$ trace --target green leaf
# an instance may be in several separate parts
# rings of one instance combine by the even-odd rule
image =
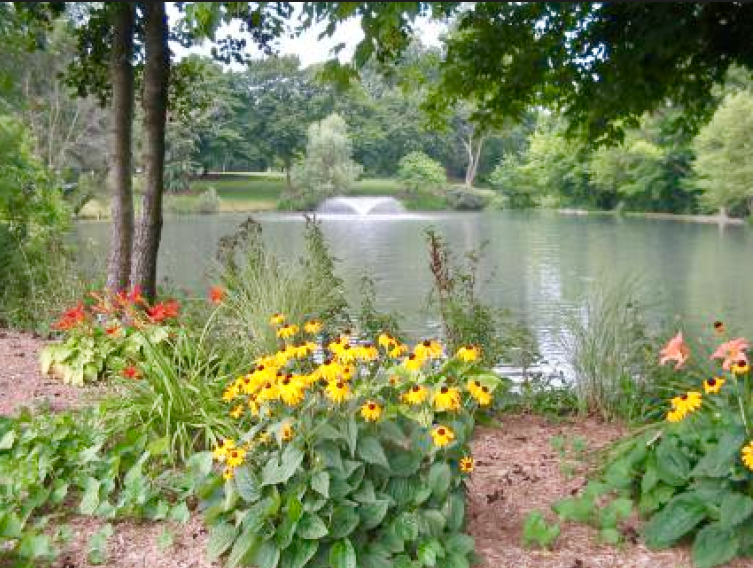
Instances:
[[[442,509],[446,519],[447,519],[447,527],[450,532],[459,532],[463,527],[465,518],[465,501],[463,493],[460,491],[452,493],[444,504]]]
[[[744,429],[736,429],[725,432],[717,444],[705,453],[691,473],[695,477],[723,477],[728,476],[737,460],[740,449],[746,438]]]
[[[639,503],[639,510],[642,514],[646,515],[656,510],[669,501],[678,489],[669,485],[661,484],[649,492],[641,496],[641,499]]]
[[[340,449],[333,442],[327,441],[317,445],[315,449],[318,456],[324,463],[326,467],[341,474],[343,473],[343,464]]]
[[[335,539],[344,538],[353,532],[360,522],[360,518],[354,507],[342,505],[337,507],[333,510],[330,526],[330,538]]]
[[[236,526],[222,522],[211,527],[208,540],[206,553],[209,560],[216,560],[232,545],[238,534],[238,530]]]
[[[435,462],[430,468],[428,476],[428,484],[435,498],[441,499],[448,492],[452,479],[452,472],[449,465],[443,462]]]
[[[296,472],[303,461],[304,457],[304,452],[292,444],[286,446],[281,456],[279,464],[277,459],[273,457],[270,461],[266,463],[262,471],[262,486],[284,483],[290,479]]]
[[[461,533],[455,533],[444,539],[444,542],[446,550],[450,550],[458,554],[465,555],[471,553],[474,549],[474,540],[471,536]]]
[[[349,450],[352,459],[355,455],[358,438],[358,426],[353,416],[350,416],[348,420],[345,424],[345,428],[346,430],[345,435]]]
[[[151,441],[147,447],[147,451],[153,456],[158,456],[165,453],[168,449],[169,445],[169,436],[165,436]]]
[[[79,508],[80,513],[86,515],[92,515],[96,510],[100,502],[99,492],[101,485],[100,481],[92,477],[87,477],[84,482],[84,493]]]
[[[331,549],[329,558],[330,560],[331,568],[357,568],[357,557],[352,544],[348,538],[335,542]]]
[[[540,511],[531,511],[526,517],[523,528],[522,539],[523,547],[529,547],[534,544],[544,548],[549,548],[556,540],[559,536],[560,532],[559,524],[555,523],[550,525],[546,520]],[[447,542],[447,549],[464,554],[468,554],[471,550],[455,549]]]
[[[59,479],[56,480],[54,489],[50,496],[51,502],[57,504],[62,503],[68,493],[69,483]]]
[[[440,511],[433,509],[425,509],[420,512],[420,532],[434,536],[439,536],[443,533],[446,523],[446,518]]]
[[[733,527],[742,523],[749,519],[753,512],[753,499],[746,495],[739,493],[729,493],[723,498],[720,509],[720,523],[725,527]]]
[[[5,516],[0,516],[0,537],[4,537],[8,539],[16,539],[21,537],[23,533],[24,524],[13,511],[5,513]]]
[[[654,549],[668,548],[695,528],[706,516],[706,508],[703,500],[693,493],[684,493],[674,497],[665,507],[651,518],[644,528],[644,536],[648,547]]]
[[[418,519],[415,513],[409,512],[403,512],[394,522],[395,531],[398,536],[405,541],[410,542],[417,540],[419,533],[419,526]]]
[[[280,562],[280,566],[284,568],[304,568],[317,552],[319,546],[319,542],[315,540],[295,540],[283,553]]]
[[[90,564],[98,565],[106,563],[106,553],[107,541],[113,533],[113,529],[111,524],[108,523],[104,525],[88,539],[87,548],[87,559]]]
[[[276,568],[279,562],[281,553],[275,542],[271,540],[268,540],[263,542],[256,552],[253,561],[257,568]]]
[[[158,547],[161,552],[165,552],[169,548],[173,546],[174,542],[174,534],[166,527],[164,527],[157,540]]]
[[[393,476],[404,477],[409,477],[415,474],[419,469],[421,461],[421,457],[416,454],[404,451],[399,451],[401,452],[393,453],[390,459],[390,469]]]
[[[693,562],[697,568],[710,568],[724,564],[733,559],[737,554],[739,545],[737,536],[733,528],[724,526],[719,523],[711,523],[702,528],[697,534],[693,544],[692,553]]]
[[[242,521],[243,527],[254,532],[260,530],[266,520],[271,515],[270,510],[274,501],[268,497],[256,503],[248,509],[245,516]]]
[[[449,553],[442,563],[442,568],[469,568],[470,566],[469,562],[466,556],[454,553]]]
[[[437,539],[431,539],[421,543],[417,549],[417,559],[425,566],[431,568],[437,566],[438,559],[445,556],[445,552],[442,546]]]
[[[247,503],[255,503],[262,497],[261,488],[257,480],[246,465],[236,468],[234,474],[234,482],[239,496]]]
[[[618,529],[611,527],[604,527],[599,532],[599,537],[601,541],[611,545],[615,545],[619,543],[621,539],[621,535]]]
[[[30,533],[25,533],[19,542],[17,551],[19,556],[32,559],[41,558],[52,558],[54,553],[49,537],[45,535]]]
[[[313,540],[317,540],[322,538],[329,534],[329,530],[323,520],[317,515],[313,513],[304,513],[298,523],[297,529],[297,533],[302,539]]]
[[[688,458],[683,450],[679,448],[674,440],[665,438],[659,444],[656,450],[656,467],[658,475],[665,483],[675,486],[682,486],[686,484],[690,474],[690,464]]]
[[[205,478],[211,473],[213,465],[213,457],[211,452],[207,451],[194,454],[189,458],[186,464],[188,468],[196,477]]]
[[[190,518],[190,513],[188,509],[187,504],[183,501],[182,501],[170,509],[169,517],[173,520],[182,524],[184,524],[188,522]]]
[[[385,453],[378,439],[373,436],[362,436],[358,442],[357,455],[367,463],[379,465],[389,470],[389,463]]]
[[[318,493],[324,497],[329,498],[330,477],[328,471],[318,471],[313,474],[311,480],[311,488]]]
[[[616,528],[619,522],[629,516],[632,511],[633,503],[631,499],[625,498],[618,498],[613,500],[600,510],[599,515],[599,523],[602,529],[611,528]]]
[[[0,440],[0,450],[6,450],[11,449],[13,445],[16,438],[16,431],[12,430],[7,431]]]
[[[361,518],[362,528],[364,530],[369,530],[377,527],[386,516],[389,506],[389,501],[385,500],[375,500],[375,501],[361,505],[358,509]]]
[[[357,556],[359,564],[359,568],[393,568],[393,564],[391,560],[391,554],[389,550],[380,543],[372,543],[364,552],[359,549]]]

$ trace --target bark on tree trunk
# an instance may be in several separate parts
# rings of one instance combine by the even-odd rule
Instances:
[[[109,67],[109,71],[112,88],[112,100],[109,119],[107,188],[111,195],[111,236],[106,285],[110,291],[120,291],[128,286],[131,269],[131,257],[134,223],[132,184],[132,127],[134,108],[134,74],[132,64],[135,11],[132,3],[116,3],[113,9],[113,42]]]
[[[141,215],[139,219],[134,242],[131,283],[140,286],[145,296],[151,300],[156,296],[157,259],[162,227],[162,201],[164,181],[165,136],[169,72],[169,54],[167,42],[168,28],[164,2],[144,2],[144,25],[145,53],[144,84],[142,102],[144,113],[144,173],[145,189]]]
[[[481,135],[474,150],[473,134],[471,134],[467,142],[464,142],[468,156],[469,162],[466,170],[465,183],[466,188],[471,189],[475,180],[480,159],[481,152],[485,138],[485,136]]]

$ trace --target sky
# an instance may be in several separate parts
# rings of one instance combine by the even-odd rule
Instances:
[[[279,47],[279,53],[283,55],[297,55],[304,67],[330,59],[334,55],[330,52],[334,46],[340,43],[344,43],[345,47],[338,55],[339,60],[344,63],[350,61],[356,46],[364,36],[360,27],[360,19],[352,18],[342,23],[334,35],[320,40],[318,37],[326,27],[326,23],[322,22],[298,37],[285,37],[280,40]],[[416,27],[419,36],[424,44],[432,46],[439,45],[439,37],[446,29],[446,25],[423,18],[416,21]],[[179,59],[189,54],[194,53],[210,55],[210,45],[205,45],[187,50],[174,43],[170,48]],[[223,26],[217,34],[218,39],[230,33],[238,34],[239,25],[235,23],[230,26]],[[171,19],[179,18],[179,12],[171,2],[168,6],[168,14]],[[261,53],[249,42],[250,46],[248,50],[252,57],[262,57]]]

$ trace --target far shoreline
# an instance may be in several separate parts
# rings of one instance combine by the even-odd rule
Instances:
[[[560,215],[579,216],[595,216],[626,217],[644,219],[665,220],[711,224],[724,225],[744,226],[746,222],[744,219],[718,215],[672,214],[674,213],[652,212],[623,212],[562,208],[556,210]]]

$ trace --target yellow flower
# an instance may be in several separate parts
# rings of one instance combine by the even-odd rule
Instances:
[[[271,381],[267,381],[262,387],[259,392],[257,396],[257,401],[260,403],[273,401],[278,400],[280,395],[278,387]]]
[[[398,386],[399,385],[401,381],[399,376],[395,375],[391,375],[388,379],[389,384],[394,387]]]
[[[431,358],[438,358],[442,356],[442,346],[437,340],[428,340],[428,338],[414,347],[414,353],[422,359]]]
[[[298,327],[294,324],[286,324],[279,328],[276,333],[277,337],[283,338],[289,338],[295,336],[298,332]]]
[[[377,341],[379,346],[383,347],[387,350],[391,349],[393,346],[397,344],[397,340],[392,336],[389,333],[383,332],[378,337]]]
[[[304,331],[309,334],[314,334],[318,333],[322,330],[323,326],[321,321],[317,320],[310,320],[304,324]]]
[[[468,362],[472,362],[477,360],[480,356],[480,348],[476,346],[472,345],[467,345],[461,347],[457,352],[456,356],[463,361]]]
[[[469,379],[466,385],[467,390],[470,394],[475,396],[474,393],[476,393],[480,391],[482,386],[481,383],[477,380]]]
[[[325,395],[331,400],[336,403],[342,403],[350,397],[350,389],[348,383],[343,381],[330,381],[325,390]]]
[[[341,347],[336,353],[336,357],[339,362],[345,364],[354,362],[356,358],[357,354],[357,350],[348,343],[344,343]]]
[[[294,430],[291,421],[287,421],[281,424],[280,431],[280,439],[283,441],[290,441],[294,436]]]
[[[690,391],[685,394],[672,399],[672,407],[680,412],[683,417],[687,414],[692,412],[700,408],[702,400],[702,396],[700,392]]]
[[[469,390],[471,395],[477,401],[480,406],[489,406],[491,403],[493,398],[491,393],[489,389],[486,385],[480,385],[479,389]]]
[[[382,411],[381,406],[375,402],[370,400],[365,403],[361,406],[360,412],[361,416],[367,421],[376,421],[380,418]]]
[[[328,381],[336,380],[342,373],[342,368],[339,363],[332,359],[327,359],[319,366],[317,370],[317,374],[322,378]]]
[[[433,442],[435,446],[440,448],[445,446],[449,444],[454,440],[455,436],[451,429],[447,427],[442,425],[438,425],[433,428],[431,435]]]
[[[230,401],[236,398],[239,394],[239,390],[237,384],[234,384],[230,386],[224,391],[223,396],[223,401]]]
[[[671,423],[675,423],[679,422],[685,418],[686,413],[677,409],[673,409],[668,412],[666,417],[667,421]]]
[[[304,399],[304,390],[298,380],[295,380],[293,376],[290,374],[280,381],[278,389],[279,390],[280,398],[287,406],[294,407],[301,403]]]
[[[456,388],[452,387],[442,386],[439,391],[435,393],[433,401],[434,405],[438,411],[456,411],[460,409],[461,405],[461,397],[460,393]]]
[[[244,406],[242,405],[236,405],[230,412],[230,416],[235,419],[239,419],[243,414],[244,410]]]
[[[742,460],[745,466],[749,469],[753,470],[753,441],[752,441],[742,448],[741,452],[742,454]]]
[[[234,468],[228,467],[226,468],[225,468],[222,475],[224,480],[228,481],[234,478]]]
[[[270,324],[274,326],[276,326],[280,325],[285,321],[285,317],[284,315],[280,313],[275,313],[270,319]]]
[[[427,398],[429,394],[428,390],[425,386],[421,385],[414,385],[410,390],[403,394],[402,399],[409,404],[414,405],[419,405],[423,403]]]
[[[227,454],[226,460],[228,467],[234,468],[240,466],[243,462],[245,458],[246,452],[243,448],[234,448],[236,449],[229,450]]]
[[[743,375],[748,373],[750,369],[747,359],[741,359],[731,365],[731,369],[734,375]]]
[[[374,361],[379,357],[379,353],[376,347],[372,343],[368,343],[356,349],[356,357],[361,360],[367,362]]]
[[[266,444],[270,442],[272,437],[271,438],[271,434],[267,431],[263,431],[265,432],[260,433],[258,437],[260,445],[261,444]]]
[[[258,417],[260,412],[259,405],[257,401],[257,394],[253,394],[249,396],[248,402],[248,406],[253,416]]]
[[[703,384],[704,388],[706,394],[713,394],[718,393],[724,384],[726,380],[720,377],[713,377],[713,378],[705,380]]]
[[[419,370],[423,365],[426,359],[422,357],[415,353],[411,353],[403,362],[403,366],[405,366],[408,370],[415,371]]]
[[[403,344],[396,343],[390,350],[388,353],[389,356],[393,358],[398,358],[404,355],[409,351],[407,345]]]
[[[224,439],[222,443],[213,450],[213,455],[214,459],[220,462],[224,462],[227,456],[228,451],[233,450],[236,446],[235,441],[231,439]]]
[[[344,381],[350,381],[353,377],[355,373],[355,367],[352,365],[344,365],[341,370],[340,378]]]
[[[308,341],[298,346],[294,347],[294,356],[298,358],[304,358],[314,353],[316,349],[316,344],[310,341]]]
[[[466,456],[460,459],[459,465],[460,471],[464,473],[470,473],[474,470],[475,466],[475,462],[474,457]]]

